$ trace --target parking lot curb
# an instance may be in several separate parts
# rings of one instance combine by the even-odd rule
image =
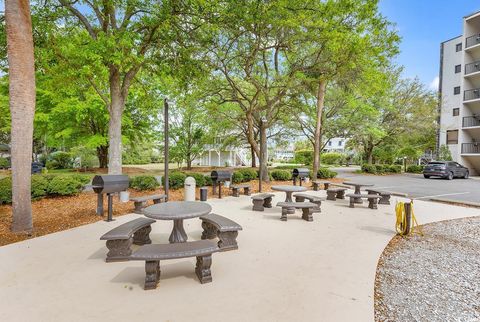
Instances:
[[[453,205],[462,206],[466,206],[471,207],[480,208],[480,203],[476,202],[464,201],[455,200],[443,198],[429,198],[428,200],[436,202],[452,204]]]

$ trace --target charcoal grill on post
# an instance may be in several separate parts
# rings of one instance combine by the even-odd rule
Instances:
[[[298,178],[301,186],[302,186],[302,180],[303,182],[304,178],[309,177],[309,169],[305,168],[296,168],[298,169],[293,169],[292,173],[293,183],[295,186]]]
[[[128,176],[124,175],[98,175],[93,178],[92,185],[94,192],[98,194],[97,203],[97,208],[96,213],[102,216],[104,212],[103,205],[103,194],[107,194],[108,200],[108,214],[107,221],[112,221],[113,207],[113,195],[116,193],[127,190],[129,186],[129,180]]]
[[[220,170],[222,171],[212,171],[211,174],[213,193],[215,196],[217,188],[218,185],[218,198],[222,198],[221,192],[222,194],[221,183],[222,183],[226,181],[232,181],[232,172],[230,171]]]

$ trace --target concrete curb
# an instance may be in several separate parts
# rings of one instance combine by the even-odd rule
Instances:
[[[451,205],[463,206],[467,206],[471,207],[480,208],[480,203],[476,202],[466,201],[462,201],[449,199],[443,198],[430,198],[426,200],[429,200],[435,202],[453,204]]]

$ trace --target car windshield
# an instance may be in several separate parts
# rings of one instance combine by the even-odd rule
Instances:
[[[429,162],[428,165],[445,165],[445,163],[443,162]]]

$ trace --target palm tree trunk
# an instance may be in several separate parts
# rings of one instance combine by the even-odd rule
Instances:
[[[34,57],[32,30],[29,0],[7,0],[5,4],[5,12],[7,36],[7,49],[9,69],[9,100],[11,116],[11,152],[12,174],[12,202],[13,220],[11,229],[15,232],[28,232],[32,230],[31,185],[31,169],[33,142],[33,121],[35,110],[35,80]]]

